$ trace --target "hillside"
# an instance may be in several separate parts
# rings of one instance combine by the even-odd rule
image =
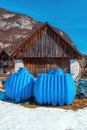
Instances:
[[[9,49],[9,53],[11,49],[16,49],[14,45],[16,44],[14,43],[18,43],[22,41],[29,35],[41,25],[43,24],[39,22],[37,22],[33,19],[30,17],[24,15],[11,12],[7,11],[8,10],[2,9],[0,7],[0,50],[4,48]],[[20,44],[17,44],[17,48],[18,46]],[[12,45],[13,43],[13,47]]]
[[[40,28],[44,23],[40,22],[39,22],[28,16],[25,16],[25,15],[12,12],[8,11],[4,9],[0,8],[0,52],[3,49],[7,51],[7,53],[11,55],[15,50],[17,50],[18,47],[21,46],[21,45],[25,40],[29,38],[29,36],[30,36]],[[64,39],[64,41],[68,42],[68,44],[71,44],[69,45],[76,48],[69,36],[63,31],[50,25],[53,29],[59,36],[60,37]],[[77,52],[77,49],[76,50]]]

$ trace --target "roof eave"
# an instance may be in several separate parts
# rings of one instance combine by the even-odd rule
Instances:
[[[46,24],[46,25],[50,27],[60,38],[68,44],[71,48],[75,50],[75,51],[78,55],[79,58],[82,58],[82,55],[75,46],[72,46],[72,44],[70,44],[62,37],[54,30],[55,29],[51,27],[47,21]]]

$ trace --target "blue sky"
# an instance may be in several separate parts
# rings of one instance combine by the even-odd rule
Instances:
[[[33,17],[35,20],[44,22],[48,22],[52,25],[66,32],[70,36],[74,43],[77,47],[80,52],[86,54],[87,54],[87,0],[43,0],[45,1],[37,0],[30,0],[32,1],[26,0],[13,0],[15,1],[9,0],[0,0],[0,7],[7,9],[11,11],[20,13]]]

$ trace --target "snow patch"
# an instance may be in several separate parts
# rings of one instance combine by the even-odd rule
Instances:
[[[8,47],[12,44],[4,44],[1,42],[0,41],[0,46],[2,49],[6,47]]]
[[[20,19],[17,21],[15,22],[23,29],[28,29],[32,30],[32,24],[31,20],[30,20],[26,18],[22,19],[24,18]]]
[[[6,25],[6,29],[8,29],[18,27],[22,29],[27,29],[32,30],[32,23],[30,23],[30,22],[25,20],[25,23],[23,19],[23,23],[19,21],[14,21],[16,22],[10,23],[7,27]]]
[[[12,45],[11,44],[5,44],[4,47],[8,47]]]
[[[32,30],[32,22],[28,19],[29,20],[25,19],[19,19],[19,23],[20,23],[22,29],[27,29]]]
[[[0,47],[3,48],[4,48],[4,46],[2,42],[0,42]]]
[[[7,18],[5,19],[10,18],[16,15],[14,14],[5,14],[4,13],[3,18]]]
[[[10,25],[10,29],[12,27],[20,27],[20,25],[15,21],[14,23]]]
[[[6,26],[7,24],[7,22],[1,21],[0,22],[0,27],[2,28]]]
[[[15,40],[21,38],[26,38],[27,35],[20,35],[16,34],[18,35],[13,35],[8,38],[11,40]]]

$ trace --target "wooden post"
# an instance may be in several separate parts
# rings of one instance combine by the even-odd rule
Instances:
[[[1,59],[1,75],[2,73],[2,57]]]

